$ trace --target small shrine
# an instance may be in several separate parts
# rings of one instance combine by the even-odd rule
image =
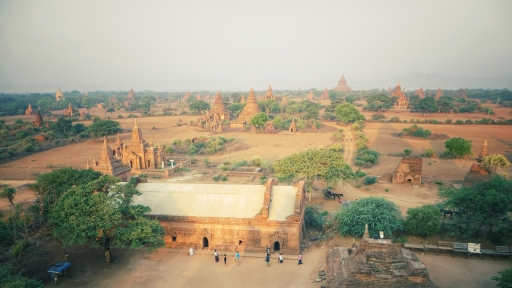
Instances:
[[[404,157],[398,165],[394,172],[392,179],[392,184],[414,184],[418,185],[422,183],[422,168],[423,158],[419,157]]]
[[[63,114],[66,116],[72,117],[73,115],[73,108],[71,103],[69,103],[67,108],[65,110],[64,108]]]
[[[267,94],[260,99],[265,100],[273,100],[277,101],[277,97],[274,96],[273,93],[270,83],[269,85],[266,93]]]
[[[488,145],[487,140],[485,140],[482,149],[476,162],[472,164],[472,165],[469,171],[466,175],[464,179],[464,185],[467,186],[471,186],[475,184],[480,182],[487,181],[489,178],[489,171],[483,167],[482,168],[481,164],[483,157],[488,156]]]
[[[91,168],[94,170],[106,175],[111,175],[123,181],[129,181],[131,174],[131,168],[127,166],[124,166],[122,162],[114,157],[115,150],[112,150],[108,144],[105,136],[102,148],[101,155],[99,159],[94,158],[92,166],[89,165],[89,161],[87,161],[87,169]]]
[[[28,116],[32,116],[34,113],[30,103],[29,102],[28,107],[25,112],[25,115]]]
[[[320,97],[320,99],[325,100],[329,100],[329,93],[326,87]]]
[[[292,121],[289,127],[288,131],[291,133],[298,132],[298,129],[293,116]]]
[[[390,96],[393,97],[398,97],[398,98],[395,103],[394,109],[397,110],[404,110],[408,108],[408,104],[409,104],[408,100],[402,90],[400,83],[400,81],[398,81],[398,84],[393,92]]]
[[[60,101],[64,99],[64,96],[59,86],[58,90],[55,95],[56,101]]]

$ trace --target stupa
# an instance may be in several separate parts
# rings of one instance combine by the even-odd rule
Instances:
[[[61,91],[60,87],[59,86],[58,90],[55,95],[56,101],[60,101],[64,99],[64,96],[62,92]]]
[[[100,159],[94,158],[93,162],[92,167],[89,166],[89,162],[87,160],[87,168],[91,168],[96,171],[103,173],[101,174],[111,175],[123,181],[128,181],[131,175],[131,168],[123,165],[122,162],[114,157],[114,152],[108,144],[105,136],[104,141],[102,148]]]
[[[29,102],[28,107],[25,112],[25,115],[28,116],[32,116],[33,114],[34,113],[30,103]]]
[[[339,81],[337,86],[332,90],[336,91],[352,91],[352,89],[348,86],[344,76],[344,74],[342,74],[342,76]]]
[[[401,88],[400,81],[398,81],[398,84],[395,89],[391,95],[391,97],[398,97],[397,101],[395,103],[394,109],[399,110],[403,110],[408,108],[408,99],[407,99],[405,94],[403,93]]]
[[[320,99],[324,100],[328,100],[329,98],[329,93],[326,87],[320,97]]]
[[[487,181],[489,178],[489,171],[481,166],[482,158],[488,155],[488,151],[487,140],[485,140],[481,151],[478,158],[477,157],[477,162],[473,163],[469,171],[465,177],[464,180],[464,185],[466,186],[470,186],[480,182]]]
[[[294,120],[294,116],[292,119],[292,121],[290,125],[288,130],[290,131],[288,132],[298,132],[298,129]]]
[[[247,102],[244,108],[240,114],[236,122],[243,123],[248,123],[252,117],[261,112],[261,111],[258,105],[255,97],[253,88],[251,88],[247,101]]]
[[[315,97],[311,89],[309,93],[307,96],[307,100],[314,100],[314,96]]]
[[[35,125],[34,126],[38,127],[42,127],[43,123],[43,120],[41,115],[38,111],[36,114],[36,118],[35,121],[31,122]]]
[[[221,97],[220,91],[219,91],[216,96],[214,104],[212,108],[208,111],[205,114],[204,120],[208,123],[215,120],[216,121],[220,122],[222,120],[228,120],[230,119],[230,115],[223,103],[223,101]]]
[[[185,102],[189,99],[191,94],[190,91],[187,91],[187,93],[185,95],[182,99],[183,102]]]
[[[64,108],[63,114],[67,116],[72,117],[73,115],[73,108],[71,103],[69,103],[67,108],[65,110]]]
[[[439,87],[435,95],[435,99],[438,100],[442,95],[443,97],[443,93],[440,87]]]
[[[277,100],[277,99],[273,94],[273,92],[270,84],[269,83],[268,88],[266,93],[267,94],[260,99],[264,100]]]
[[[131,88],[129,92],[126,96],[126,97],[129,101],[133,101],[135,94],[134,96],[134,92],[132,88]]]
[[[421,99],[425,98],[425,93],[422,87],[419,88],[421,89],[416,90],[416,93],[415,94],[419,96]]]

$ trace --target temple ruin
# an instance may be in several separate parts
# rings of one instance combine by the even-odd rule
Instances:
[[[63,110],[63,115],[71,117],[73,116],[73,108],[71,103],[69,103],[67,108]]]
[[[332,90],[337,91],[346,91],[351,92],[352,90],[347,84],[346,80],[344,76],[344,74],[342,74],[342,76],[339,81],[337,86]]]
[[[91,168],[94,170],[106,175],[111,175],[123,181],[129,181],[131,174],[131,168],[123,165],[121,161],[115,158],[114,150],[108,145],[106,136],[104,140],[102,148],[101,155],[99,159],[94,158],[92,166],[89,165],[89,161],[87,161],[87,169]]]
[[[297,132],[298,132],[298,129],[293,116],[292,121],[290,125],[288,130],[290,133]]]
[[[314,100],[315,96],[312,91],[311,89],[309,93],[307,96],[307,100],[312,100],[310,101]]]
[[[489,171],[483,167],[482,168],[481,164],[483,157],[488,156],[488,145],[487,140],[485,140],[482,149],[476,162],[472,164],[472,165],[469,171],[466,175],[464,179],[464,185],[467,186],[471,186],[480,182],[486,181],[489,180]]]
[[[419,87],[421,88],[415,91],[415,95],[418,95],[421,99],[425,98],[425,93],[422,87]]]
[[[270,247],[273,252],[284,252],[288,254],[299,253],[304,224],[305,191],[304,182],[300,182],[293,186],[278,186],[276,179],[271,179],[262,185],[218,184],[208,184],[146,183],[139,183],[136,187],[142,194],[133,197],[134,204],[149,206],[151,210],[148,215],[152,218],[158,219],[165,232],[164,240],[166,247],[188,249],[259,252],[264,251],[265,247]]]
[[[439,87],[435,95],[435,99],[438,100],[439,100],[440,97],[443,96],[443,93],[440,87]]]
[[[384,288],[424,288],[435,287],[429,276],[426,266],[419,260],[415,254],[406,249],[396,249],[391,239],[373,239],[365,235],[357,248],[340,247],[329,250],[326,259],[327,268],[326,271],[326,287],[353,287]]]
[[[25,115],[27,116],[31,116],[35,113],[34,112],[32,108],[30,103],[29,102],[28,107],[25,112]]]
[[[392,184],[414,184],[418,185],[422,183],[422,168],[423,158],[419,157],[404,157],[401,161],[396,168],[392,178]]]
[[[270,84],[269,85],[266,93],[267,94],[260,99],[265,100],[273,100],[277,101],[277,97],[273,95],[273,91]]]
[[[321,100],[327,100],[331,99],[329,97],[329,93],[326,87],[320,97]]]
[[[134,100],[135,95],[133,89],[131,88],[129,92],[126,96],[127,100],[131,102]]]
[[[396,110],[404,110],[408,108],[409,101],[408,100],[406,96],[403,92],[400,83],[400,81],[398,81],[398,84],[393,92],[390,96],[393,97],[398,97],[398,98],[395,103],[394,108]]]
[[[36,117],[35,121],[32,122],[35,127],[42,127],[43,125],[43,120],[41,115],[38,111],[35,116],[36,116]]]

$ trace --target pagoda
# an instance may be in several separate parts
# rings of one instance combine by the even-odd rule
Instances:
[[[190,91],[187,91],[186,95],[182,98],[182,101],[185,102],[188,100],[191,94]]]
[[[292,120],[291,125],[290,123],[289,129],[288,129],[290,133],[298,132],[298,129],[293,116]]]
[[[307,100],[314,100],[314,96],[315,97],[313,93],[312,94],[312,90],[310,90],[309,94],[307,96]]]
[[[443,93],[440,87],[439,87],[435,95],[435,99],[438,100],[439,100],[440,97],[443,96]]]
[[[31,122],[35,125],[34,126],[38,127],[42,127],[43,121],[41,114],[38,111],[35,116],[36,116],[36,117],[35,121]]]
[[[267,94],[260,99],[264,100],[277,100],[277,98],[273,95],[273,91],[270,84],[269,83],[268,88],[266,93]]]
[[[349,92],[353,90],[347,85],[347,84],[346,80],[344,76],[344,74],[342,74],[342,76],[339,81],[337,86],[332,90],[337,91],[347,91]]]
[[[408,100],[403,92],[401,88],[400,81],[398,81],[398,84],[395,89],[391,95],[391,97],[398,97],[397,101],[396,101],[394,109],[400,110],[407,109],[408,107]]]
[[[245,104],[246,103],[245,94],[242,94],[240,102],[240,104]]]
[[[64,96],[60,89],[60,88],[59,86],[58,90],[55,95],[56,101],[60,101],[64,99]]]
[[[248,123],[252,117],[261,112],[261,111],[258,105],[255,97],[253,88],[251,88],[249,95],[247,99],[247,102],[244,108],[240,114],[237,120],[237,122],[242,123]]]
[[[72,117],[73,115],[73,108],[71,103],[69,103],[67,108],[65,110],[64,108],[63,114],[67,116]]]
[[[416,95],[418,95],[421,99],[425,98],[425,93],[422,87],[419,88],[421,89],[416,90],[415,96]]]
[[[99,160],[94,159],[92,167],[89,166],[89,162],[87,162],[87,167],[106,175],[111,175],[123,181],[129,181],[131,174],[131,168],[123,165],[121,161],[113,157],[114,152],[108,144],[106,136],[105,135],[100,158]]]
[[[281,102],[281,106],[282,106],[284,107],[288,105],[287,98],[286,99],[286,95],[284,92],[283,97]]]
[[[320,97],[320,99],[324,100],[328,100],[329,98],[329,93],[326,87]]]
[[[30,103],[29,102],[28,107],[25,112],[25,115],[28,116],[32,116],[33,114],[34,113]]]
[[[133,101],[135,94],[134,96],[134,92],[132,88],[131,88],[129,92],[126,96],[126,97],[129,101]]]
[[[212,108],[208,111],[206,113],[204,118],[207,123],[211,121],[214,121],[219,122],[222,120],[228,120],[230,119],[230,115],[226,108],[225,107],[219,90],[216,96],[214,104]]]

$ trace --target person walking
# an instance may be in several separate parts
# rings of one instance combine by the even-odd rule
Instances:
[[[269,254],[270,252],[270,248],[267,244],[266,249],[266,253]]]
[[[267,252],[267,254],[265,258],[266,264],[267,262],[267,267],[271,266],[270,265],[270,256]]]
[[[278,263],[281,265],[283,265],[283,257],[281,252],[278,257]]]
[[[215,262],[219,262],[219,256],[217,250],[215,250],[214,254],[215,258]]]
[[[240,255],[238,251],[236,251],[235,258],[235,262],[236,260],[238,267],[240,264]]]
[[[227,257],[225,253],[224,255],[224,264],[226,268],[227,266]]]
[[[300,252],[298,255],[298,265],[304,264],[302,262],[302,256]]]

